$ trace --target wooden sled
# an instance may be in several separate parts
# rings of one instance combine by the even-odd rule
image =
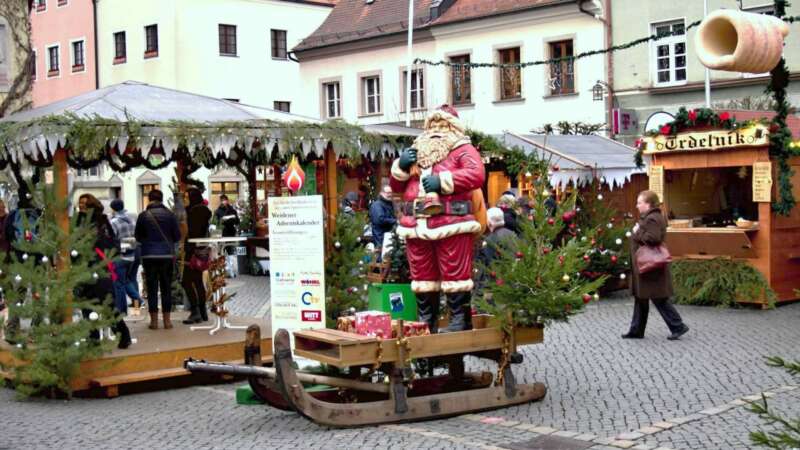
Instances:
[[[522,358],[516,351],[516,345],[542,342],[543,328],[519,328],[509,335],[494,327],[461,332],[381,340],[333,330],[308,330],[295,333],[295,354],[348,370],[342,376],[328,376],[295,370],[288,331],[281,329],[274,336],[274,367],[262,367],[260,352],[260,328],[253,324],[247,331],[244,365],[187,360],[184,365],[189,371],[247,376],[254,394],[272,407],[295,412],[321,425],[340,428],[426,420],[496,409],[539,400],[547,393],[543,383],[517,384],[510,364],[522,362]],[[463,358],[466,354],[497,361],[498,367],[497,377],[488,372],[472,373],[464,371]],[[412,368],[411,359],[426,361],[429,365],[447,365],[447,372],[433,376],[425,376]],[[309,390],[305,385],[328,385],[331,389]]]

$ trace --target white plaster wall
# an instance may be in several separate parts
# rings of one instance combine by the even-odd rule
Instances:
[[[176,0],[137,0],[135,7],[125,0],[99,0],[97,4],[98,50],[99,84],[103,87],[131,80],[171,88],[179,88],[176,84],[176,66],[185,63],[176,48]],[[144,26],[158,24],[158,41],[159,53],[157,57],[144,59],[145,39]],[[127,61],[122,64],[113,64],[115,51],[113,34],[120,31],[126,31]]]
[[[534,66],[523,70],[523,102],[496,103],[497,69],[477,68],[472,70],[472,97],[474,106],[458,108],[462,119],[470,127],[487,132],[498,133],[504,130],[526,132],[547,123],[554,123],[560,120],[606,123],[605,102],[593,102],[591,90],[597,80],[606,80],[605,59],[602,55],[576,60],[576,94],[562,97],[547,97],[546,66]],[[301,62],[301,74],[304,90],[308,93],[300,113],[320,117],[320,79],[342,77],[342,106],[344,119],[365,124],[405,121],[405,114],[400,112],[400,68],[406,60],[405,45],[349,54],[342,56]],[[604,32],[601,22],[573,14],[545,22],[523,21],[513,24],[488,21],[478,28],[474,23],[468,26],[457,25],[435,32],[435,40],[414,44],[414,56],[431,60],[441,60],[456,54],[471,53],[471,62],[494,62],[497,48],[520,45],[522,62],[548,58],[547,42],[573,37],[575,54],[603,47]],[[382,69],[383,76],[384,115],[358,118],[357,73]],[[426,104],[429,109],[449,101],[449,70],[442,66],[427,66],[426,71]],[[420,114],[414,114],[411,118],[419,118]]]

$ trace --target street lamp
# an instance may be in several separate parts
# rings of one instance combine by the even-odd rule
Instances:
[[[609,86],[605,81],[598,80],[592,89],[593,97],[593,101],[604,101],[604,95],[606,91],[610,92]]]

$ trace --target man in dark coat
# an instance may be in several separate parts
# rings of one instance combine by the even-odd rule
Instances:
[[[369,213],[371,225],[372,238],[376,249],[379,251],[378,261],[381,261],[381,249],[383,248],[384,234],[391,231],[397,222],[395,216],[394,209],[391,198],[392,192],[390,186],[385,186],[376,200],[371,204]]]
[[[145,211],[138,216],[135,228],[135,238],[141,244],[142,264],[145,272],[146,286],[148,297],[148,308],[150,315],[150,329],[158,329],[158,293],[160,289],[163,321],[165,330],[173,327],[170,318],[172,306],[171,284],[172,284],[175,245],[180,239],[180,232],[176,216],[163,205],[163,194],[160,190],[154,189],[148,193],[149,203]]]
[[[511,249],[515,244],[516,234],[510,230],[505,225],[504,213],[500,208],[495,207],[487,209],[487,225],[490,232],[487,236],[477,256],[478,265],[480,272],[479,292],[483,291],[488,281],[488,270],[492,263],[497,257],[498,250],[502,248]]]
[[[240,221],[236,209],[231,205],[227,196],[223,194],[220,197],[220,205],[215,212],[215,217],[223,227],[222,234],[223,237],[233,237],[237,235],[236,227],[237,227]]]
[[[639,273],[636,257],[637,250],[644,245],[655,247],[663,244],[666,237],[667,222],[658,206],[659,202],[658,195],[650,191],[642,191],[637,198],[637,208],[641,216],[633,231],[631,238],[632,273],[630,286],[631,292],[635,299],[633,318],[628,333],[621,336],[625,338],[643,338],[649,313],[649,301],[652,300],[660,314],[666,323],[671,333],[668,339],[675,340],[687,332],[690,328],[684,324],[680,315],[673,305],[668,300],[673,294],[673,290],[670,271],[668,266],[645,273]]]

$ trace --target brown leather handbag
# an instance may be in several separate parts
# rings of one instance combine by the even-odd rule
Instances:
[[[663,244],[660,245],[654,246],[643,245],[637,249],[635,256],[637,267],[639,274],[642,274],[665,268],[672,260],[671,254]]]

